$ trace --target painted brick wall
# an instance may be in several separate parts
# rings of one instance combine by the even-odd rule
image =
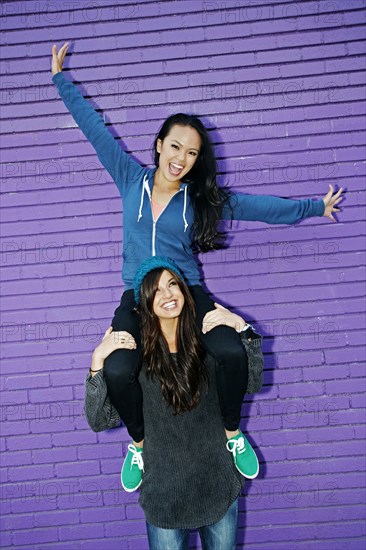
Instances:
[[[207,286],[219,302],[234,306],[265,334],[266,370],[264,391],[243,405],[243,426],[257,447],[262,463],[260,479],[248,484],[242,496],[238,547],[267,550],[363,548],[364,540],[364,312],[364,134],[365,4],[364,0],[334,1],[131,1],[101,0],[94,2],[4,2],[1,6],[3,19],[2,72],[2,319],[2,548],[116,549],[141,550],[147,548],[143,516],[135,495],[126,495],[119,488],[119,469],[128,438],[124,428],[98,435],[90,431],[82,414],[83,384],[92,349],[109,323],[121,294],[121,203],[115,186],[60,100],[51,81],[50,54],[52,43],[74,42],[65,68],[123,140],[122,145],[144,164],[152,163],[149,149],[162,119],[177,111],[198,113],[210,129],[220,164],[220,181],[239,191],[299,198],[324,196],[329,182],[348,190],[338,225],[317,217],[292,227],[241,222],[233,224],[231,249],[201,257]],[[196,536],[192,535],[192,547],[200,547]]]

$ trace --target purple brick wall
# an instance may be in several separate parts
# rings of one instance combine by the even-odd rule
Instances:
[[[221,182],[237,190],[297,198],[323,196],[329,182],[348,189],[338,225],[317,217],[293,227],[248,223],[233,223],[231,249],[201,257],[207,285],[218,301],[236,307],[265,334],[266,370],[264,391],[243,404],[243,424],[257,448],[262,462],[261,477],[248,485],[242,497],[238,548],[269,550],[364,548],[364,298],[364,186],[365,2],[361,0],[322,2],[275,0],[245,2],[188,0],[108,2],[4,2],[1,7],[3,17],[2,52],[2,277],[3,281],[2,320],[2,548],[141,550],[147,548],[143,515],[135,495],[124,494],[119,487],[119,469],[129,436],[124,429],[98,435],[90,431],[82,414],[83,384],[92,349],[108,325],[121,294],[121,204],[115,186],[58,97],[50,76],[50,45],[73,41],[73,53],[65,65],[123,140],[123,145],[143,163],[151,163],[149,148],[162,119],[176,111],[198,113],[211,130],[219,161]],[[192,537],[192,547],[200,547],[196,536]]]

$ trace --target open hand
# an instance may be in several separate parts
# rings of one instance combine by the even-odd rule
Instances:
[[[57,52],[57,48],[55,44],[52,47],[52,75],[55,75],[57,73],[62,71],[62,67],[65,56],[66,55],[69,44],[67,41],[60,49],[58,53]]]
[[[329,183],[329,190],[327,194],[323,198],[325,208],[323,216],[328,217],[334,222],[337,220],[333,217],[332,212],[337,212],[341,209],[334,207],[344,198],[341,194],[344,188],[340,188],[338,192],[334,194],[334,190],[333,186]]]
[[[245,320],[238,315],[233,313],[222,305],[214,303],[216,309],[211,311],[206,314],[203,320],[202,330],[203,334],[205,334],[217,326],[221,325],[225,325],[234,328],[237,332],[241,332],[246,324]]]

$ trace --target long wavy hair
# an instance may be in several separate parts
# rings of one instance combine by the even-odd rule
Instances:
[[[149,272],[144,279],[141,287],[140,302],[138,308],[140,316],[143,360],[146,365],[146,377],[156,377],[160,383],[163,396],[166,402],[172,407],[174,415],[189,411],[196,407],[200,399],[203,385],[208,379],[207,373],[204,363],[205,352],[201,346],[195,319],[195,304],[188,288],[184,281],[173,272],[168,270],[177,283],[184,297],[185,302],[181,313],[179,317],[177,333],[177,352],[176,361],[172,358],[167,341],[161,329],[160,321],[153,310],[153,304],[161,275],[166,268],[158,268]]]
[[[230,191],[219,187],[216,180],[217,173],[215,153],[207,130],[199,118],[193,115],[178,113],[167,118],[162,125],[154,141],[153,148],[154,163],[158,167],[160,155],[157,151],[157,143],[159,139],[163,141],[174,125],[189,126],[197,131],[201,139],[201,146],[199,154],[194,165],[187,175],[183,178],[183,182],[187,183],[194,213],[193,242],[193,249],[197,252],[206,252],[225,247],[226,232],[218,229],[218,225],[221,219],[222,208],[225,203],[229,204]]]

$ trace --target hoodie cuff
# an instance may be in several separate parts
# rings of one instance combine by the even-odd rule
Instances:
[[[66,80],[64,75],[62,71],[59,72],[52,76],[52,82],[57,86],[61,85],[63,81],[64,82]]]
[[[325,205],[323,199],[318,199],[314,201],[313,200],[314,208],[314,216],[317,216],[322,217],[324,214],[325,209]]]

